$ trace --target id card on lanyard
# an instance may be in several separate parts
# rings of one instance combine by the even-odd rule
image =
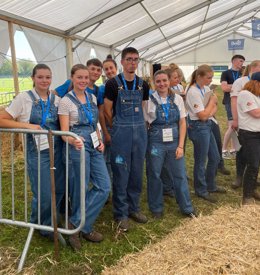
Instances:
[[[132,88],[131,90],[128,90],[128,87],[126,81],[124,77],[124,75],[122,72],[121,75],[124,87],[124,90],[128,92],[135,91],[136,87],[136,75],[135,75]],[[137,106],[134,107],[134,112],[139,112],[139,107]]]
[[[163,142],[172,142],[173,140],[173,132],[172,128],[164,128],[166,129],[162,129]],[[163,110],[165,119],[167,124],[168,124],[169,117],[169,113],[170,107],[169,97],[167,95],[167,100],[166,104],[163,103],[161,98],[159,95],[161,102],[161,106]]]
[[[86,106],[80,102],[76,95],[74,91],[72,91],[73,94],[77,99],[81,105],[85,113],[87,118],[88,118],[90,124],[94,123],[93,122],[93,117],[92,108],[88,96],[85,91],[85,96],[88,109]],[[90,134],[93,146],[95,148],[99,146],[99,141],[96,130]]]
[[[42,151],[49,148],[48,138],[46,134],[35,134],[34,137],[37,148],[41,151]],[[40,97],[40,102],[42,110],[42,118],[41,123],[40,125],[42,129],[45,126],[47,118],[48,118],[50,110],[50,98],[48,95],[47,105],[45,109],[45,105],[42,99]]]

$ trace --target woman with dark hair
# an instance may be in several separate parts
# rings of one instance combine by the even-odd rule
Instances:
[[[189,116],[188,123],[188,133],[189,137],[193,143],[194,149],[194,186],[196,195],[210,202],[216,202],[216,199],[212,197],[209,193],[225,193],[224,189],[217,187],[215,179],[218,165],[220,159],[216,142],[212,130],[212,123],[211,121],[213,116],[217,110],[217,97],[210,90],[208,86],[211,82],[213,77],[213,71],[209,65],[201,65],[193,72],[191,82],[189,85],[186,95],[186,105]],[[205,169],[206,164],[207,164],[207,168]]]
[[[44,129],[59,130],[60,128],[57,112],[60,98],[51,93],[49,89],[51,84],[52,76],[50,68],[44,64],[39,64],[34,67],[32,74],[33,89],[26,92],[19,93],[7,108],[1,112],[0,119],[0,128],[21,128],[37,130]],[[31,210],[31,222],[51,226],[51,188],[49,148],[46,135],[40,137],[40,143],[38,137],[27,134],[27,161],[28,173],[33,194]],[[55,169],[56,200],[58,209],[63,196],[65,188],[64,169],[62,161],[62,141],[60,137],[55,136],[54,141],[55,155],[54,153],[55,165]],[[40,173],[40,220],[38,220],[38,173]],[[40,151],[40,171],[38,171],[38,148]],[[51,234],[45,231],[40,231],[41,235],[50,236]]]
[[[246,167],[243,178],[243,197],[242,204],[251,204],[255,202],[255,200],[260,200],[260,193],[256,191],[257,183],[257,178],[259,170],[260,160],[260,72],[256,73],[252,74],[251,79],[245,85],[242,91],[238,94],[237,103],[238,120],[239,134],[239,140],[242,146],[242,156],[246,163]]]
[[[170,88],[170,81],[166,71],[160,70],[155,73],[154,78],[155,91],[150,95],[149,100],[145,106],[144,111],[145,117],[148,124],[148,144],[146,158],[146,163],[148,198],[149,208],[154,218],[160,218],[163,213],[163,184],[161,174],[163,166],[168,167],[172,174],[171,179],[176,199],[182,213],[191,217],[195,217],[194,209],[191,202],[185,168],[184,155],[184,141],[186,133],[186,113],[183,100],[179,95],[172,92]]]
[[[71,206],[71,214],[69,227],[72,228],[79,226],[80,222],[80,154],[79,150],[84,144],[85,150],[85,175],[86,197],[86,222],[82,229],[82,237],[86,240],[94,242],[101,242],[103,238],[102,234],[93,230],[93,225],[107,199],[110,189],[110,182],[103,155],[104,147],[99,131],[97,127],[98,117],[97,98],[92,94],[87,92],[86,88],[89,82],[89,75],[88,68],[80,63],[72,67],[71,72],[71,80],[73,84],[73,89],[61,99],[58,112],[62,131],[70,131],[80,136],[81,140],[75,139],[71,137],[63,137],[64,141],[68,141],[69,145],[70,173],[69,177]],[[73,249],[77,250],[81,249],[81,244],[78,232],[69,237],[69,241]],[[88,186],[91,179],[92,187]]]

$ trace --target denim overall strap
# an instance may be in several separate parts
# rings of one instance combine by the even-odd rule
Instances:
[[[115,79],[117,83],[118,87],[118,90],[123,90],[124,88],[124,87],[118,75],[116,75]]]
[[[26,92],[29,94],[27,95],[29,95],[33,102],[37,101],[36,97],[35,96],[31,90],[30,90]]]

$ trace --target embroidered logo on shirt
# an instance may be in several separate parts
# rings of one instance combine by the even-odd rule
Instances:
[[[194,108],[198,108],[199,106],[196,104],[194,104]]]
[[[254,102],[247,102],[247,106],[251,106],[253,103]]]

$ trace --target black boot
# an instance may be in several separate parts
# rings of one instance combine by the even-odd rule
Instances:
[[[234,189],[238,189],[236,188],[242,187],[242,177],[239,177],[237,176],[235,181],[233,183],[232,181],[231,187]]]

